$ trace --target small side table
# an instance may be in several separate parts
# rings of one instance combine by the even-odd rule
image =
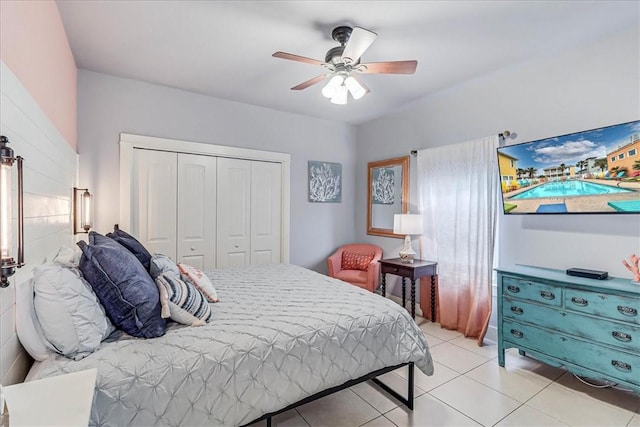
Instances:
[[[9,415],[9,422],[11,426],[87,426],[89,422],[97,374],[97,369],[90,369],[84,371],[76,372],[3,387],[5,397]]]
[[[400,258],[394,258],[392,259],[384,259],[379,261],[381,265],[382,281],[381,288],[383,297],[386,295],[386,273],[393,274],[402,277],[402,300],[404,308],[406,299],[405,292],[405,279],[408,278],[411,280],[411,315],[415,320],[415,285],[416,279],[423,277],[430,276],[431,286],[431,321],[435,322],[436,318],[435,313],[435,288],[437,273],[437,262],[418,259],[414,259],[413,263],[403,263]]]

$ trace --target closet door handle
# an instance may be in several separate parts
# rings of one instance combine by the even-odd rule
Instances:
[[[554,300],[555,298],[555,294],[551,292],[547,291],[540,291],[540,295],[543,299],[550,300]]]
[[[518,286],[510,285],[508,287],[507,285],[507,290],[512,293],[518,293],[520,292],[520,288]]]
[[[519,307],[515,306],[511,306],[510,310],[515,314],[520,315],[524,314],[523,313],[523,309]]]
[[[612,360],[611,363],[613,367],[620,371],[625,372],[631,372],[632,368],[630,364],[620,361],[616,360]]]
[[[588,304],[588,300],[583,298],[576,297],[572,297],[571,300],[572,303],[577,306],[582,307],[586,307]]]
[[[618,307],[617,305],[617,310],[622,314],[626,316],[631,316],[629,317],[637,316],[638,312],[636,308],[625,306],[619,305]]]
[[[611,333],[613,337],[614,338],[619,341],[624,342],[628,342],[632,341],[632,339],[631,335],[622,332],[616,331],[612,331]]]
[[[523,338],[524,334],[524,333],[520,331],[515,329],[511,329],[510,332],[511,334],[517,338]]]

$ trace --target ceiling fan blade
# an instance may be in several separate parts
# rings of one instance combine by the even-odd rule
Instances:
[[[363,73],[374,74],[413,74],[417,67],[417,60],[408,60],[406,61],[398,61],[382,62],[362,64],[358,67],[362,67],[360,71]]]
[[[290,89],[293,90],[302,90],[307,88],[315,84],[320,82],[325,79],[328,75],[324,74],[319,76],[318,76],[295,86]]]
[[[343,52],[342,56],[343,62],[352,64],[357,62],[362,55],[371,45],[376,38],[378,34],[358,27],[355,27],[352,32]]]
[[[297,55],[278,51],[271,56],[278,58],[290,60],[300,62],[307,63],[313,65],[317,65],[322,66],[326,64],[322,61]]]
[[[360,85],[365,91],[365,95],[366,94],[370,92],[370,90],[364,83],[360,77],[355,73],[351,73],[351,77],[353,77]]]

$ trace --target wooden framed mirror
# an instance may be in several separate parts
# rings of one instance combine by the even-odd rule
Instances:
[[[406,236],[393,233],[394,214],[408,213],[409,156],[396,158],[368,163],[368,188],[367,211],[367,234],[398,238],[403,238]]]

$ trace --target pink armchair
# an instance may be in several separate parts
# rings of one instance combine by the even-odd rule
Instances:
[[[378,288],[380,266],[378,261],[382,258],[382,249],[378,246],[371,244],[350,244],[341,247],[332,255],[327,259],[328,267],[328,275],[373,292]],[[343,268],[343,259],[352,267],[357,264],[355,269],[347,269]],[[367,255],[373,255],[371,261],[367,263]]]

